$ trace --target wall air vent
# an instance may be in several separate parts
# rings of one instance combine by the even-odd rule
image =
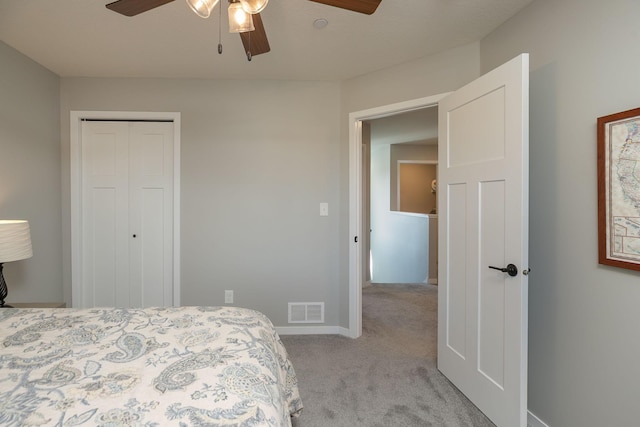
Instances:
[[[308,303],[303,303],[297,302],[288,304],[288,323],[324,323],[324,302]]]

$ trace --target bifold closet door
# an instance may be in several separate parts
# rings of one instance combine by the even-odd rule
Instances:
[[[173,289],[173,205],[173,122],[160,122],[83,121],[82,129],[82,306],[141,307],[172,305]]]

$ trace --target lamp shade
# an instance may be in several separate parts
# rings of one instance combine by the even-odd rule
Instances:
[[[0,263],[15,261],[29,258],[33,256],[30,234],[30,230],[28,221],[22,220],[0,220]]]
[[[210,14],[214,7],[218,4],[219,0],[186,0],[188,4],[195,13],[199,16],[203,18],[209,18]]]
[[[251,14],[246,13],[239,2],[234,2],[229,4],[228,10],[229,24],[229,33],[240,33],[247,32],[255,30]]]
[[[254,14],[259,13],[265,8],[268,3],[268,0],[240,0],[240,2],[244,11],[250,14]]]

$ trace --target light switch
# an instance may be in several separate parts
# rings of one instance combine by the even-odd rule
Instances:
[[[320,216],[328,216],[328,203],[320,203]]]

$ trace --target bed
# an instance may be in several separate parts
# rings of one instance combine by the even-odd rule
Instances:
[[[139,309],[25,309],[5,308],[0,311],[0,426],[11,426],[292,426],[291,417],[297,417],[302,409],[295,372],[274,327],[266,316],[253,310],[233,307],[176,307]]]

